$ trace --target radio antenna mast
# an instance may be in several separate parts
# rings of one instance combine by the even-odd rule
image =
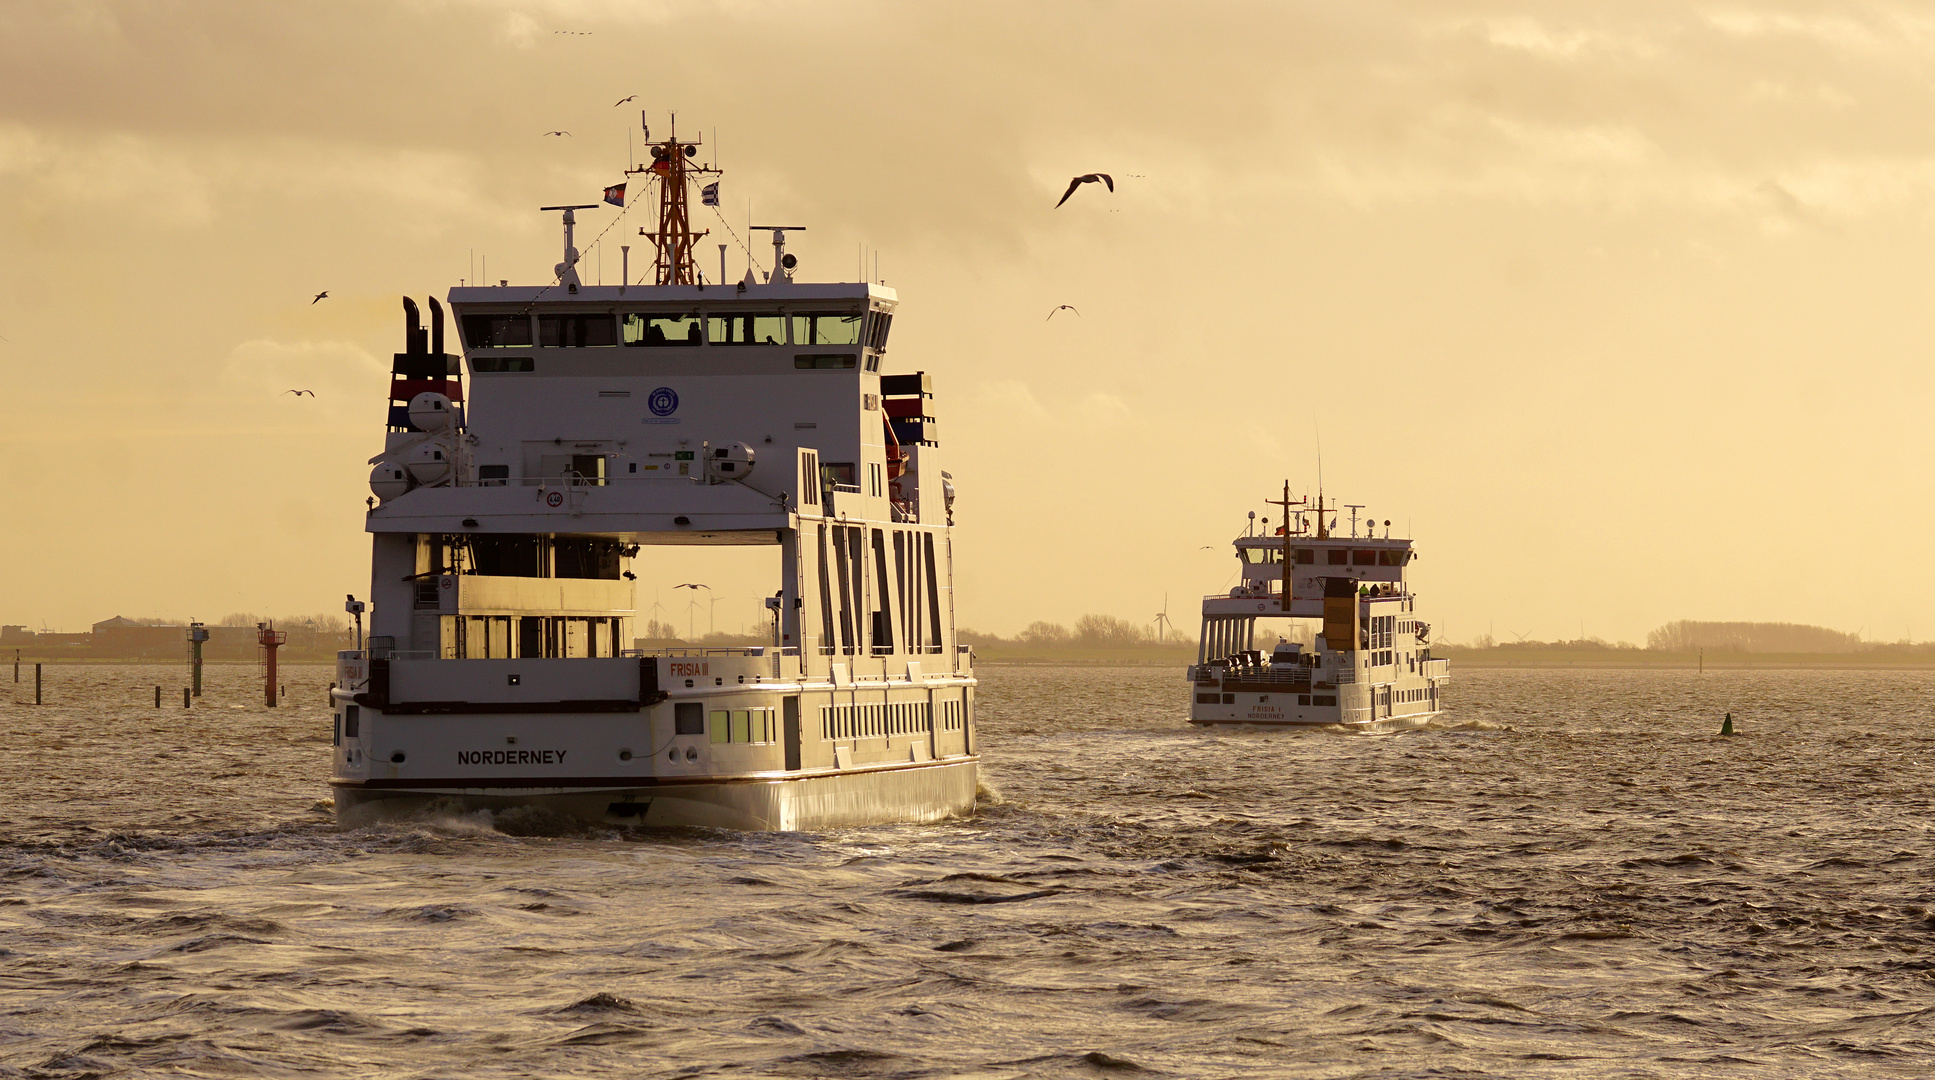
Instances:
[[[692,175],[717,175],[720,171],[712,166],[693,163],[702,140],[680,140],[676,134],[676,119],[674,115],[668,139],[650,145],[652,164],[627,173],[645,172],[657,178],[659,186],[659,220],[655,232],[640,228],[639,233],[655,245],[654,279],[656,285],[697,284],[699,279],[694,246],[709,230],[694,232],[690,226],[687,180]]]

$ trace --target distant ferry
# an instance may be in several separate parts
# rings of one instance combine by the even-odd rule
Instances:
[[[973,659],[955,640],[951,484],[938,459],[929,377],[880,373],[898,296],[877,283],[799,283],[782,228],[773,228],[774,270],[730,284],[699,274],[686,203],[699,142],[674,137],[654,145],[648,180],[660,186],[654,285],[589,286],[578,279],[574,205],[563,210],[564,256],[550,285],[454,288],[448,295],[463,354],[444,353],[444,312],[433,298],[427,328],[406,298],[406,351],[396,356],[385,448],[373,461],[371,637],[339,658],[332,779],[338,821],[351,824],[438,807],[459,810],[538,806],[578,820],[624,825],[791,829],[939,819],[972,812],[978,784]],[[768,547],[772,580],[747,585],[767,597],[772,641],[763,647],[636,650],[635,572],[662,550],[711,545]]]
[[[1333,535],[1323,499],[1291,501],[1286,484],[1283,498],[1271,502],[1284,508],[1286,522],[1272,534],[1238,536],[1233,542],[1242,580],[1226,594],[1204,596],[1198,662],[1187,670],[1194,691],[1189,722],[1200,726],[1336,727],[1377,732],[1419,727],[1441,713],[1442,690],[1449,677],[1447,660],[1431,657],[1430,625],[1417,617],[1417,598],[1406,583],[1405,570],[1414,557],[1411,540],[1376,535],[1375,521],[1361,534],[1353,506],[1349,537]],[[1270,636],[1270,631],[1304,627],[1313,633]],[[1310,636],[1313,648],[1291,638]]]

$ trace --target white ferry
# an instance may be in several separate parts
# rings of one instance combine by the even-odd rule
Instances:
[[[929,377],[880,373],[898,298],[881,284],[799,282],[783,228],[773,228],[774,270],[725,285],[699,273],[686,188],[716,171],[694,162],[700,143],[673,136],[642,167],[660,202],[653,285],[587,286],[578,277],[574,206],[563,210],[564,256],[550,285],[457,287],[447,295],[463,352],[445,353],[443,306],[431,298],[427,328],[406,298],[406,351],[396,354],[385,449],[373,462],[371,636],[338,662],[332,783],[338,821],[350,825],[439,805],[453,809],[543,806],[572,818],[620,825],[792,829],[945,818],[972,812],[978,781],[971,653],[954,642],[952,486],[938,459]],[[768,646],[635,650],[635,571],[685,545],[757,545],[771,549]]]
[[[1373,520],[1361,535],[1355,507],[1351,507],[1350,536],[1334,535],[1321,494],[1313,507],[1307,499],[1290,500],[1287,483],[1281,501],[1285,522],[1273,533],[1252,531],[1234,540],[1242,578],[1228,593],[1204,597],[1198,662],[1187,670],[1193,693],[1191,724],[1278,727],[1340,726],[1352,730],[1384,732],[1421,726],[1440,713],[1442,688],[1448,680],[1448,660],[1431,658],[1430,625],[1420,619],[1404,572],[1414,557],[1411,540],[1390,537],[1388,520],[1380,538]]]

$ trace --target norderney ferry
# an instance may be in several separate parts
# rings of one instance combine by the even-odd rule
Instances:
[[[672,134],[637,168],[659,197],[652,285],[586,286],[578,276],[574,205],[563,211],[564,255],[549,285],[456,287],[447,295],[463,352],[445,353],[443,306],[431,298],[428,326],[406,298],[406,350],[396,355],[384,452],[372,460],[370,638],[338,661],[332,779],[338,821],[352,824],[436,805],[453,809],[543,806],[575,819],[624,825],[792,829],[943,818],[972,812],[977,783],[972,655],[954,642],[952,485],[938,462],[929,376],[880,373],[898,297],[880,284],[799,282],[784,228],[772,228],[774,269],[728,284],[703,278],[688,215],[688,187],[718,171],[695,161],[701,143]],[[635,568],[675,545],[757,545],[772,548],[771,643],[763,647],[633,650]]]
[[[1381,538],[1372,520],[1361,535],[1355,506],[1351,507],[1350,536],[1333,535],[1335,506],[1290,499],[1287,483],[1281,499],[1269,501],[1283,508],[1283,525],[1259,535],[1254,527],[1233,541],[1242,579],[1227,593],[1204,597],[1198,662],[1186,672],[1194,691],[1189,722],[1198,725],[1246,725],[1272,727],[1338,726],[1361,731],[1390,731],[1422,726],[1441,712],[1441,691],[1449,676],[1447,660],[1431,657],[1430,625],[1420,619],[1404,572],[1415,556],[1410,539],[1390,538],[1388,520]],[[1258,622],[1291,631],[1259,649]]]

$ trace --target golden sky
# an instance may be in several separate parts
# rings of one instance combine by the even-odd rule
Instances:
[[[902,299],[887,369],[934,374],[942,445],[958,487],[960,622],[997,633],[1094,611],[1145,621],[1163,604],[1192,633],[1197,597],[1229,583],[1228,541],[1280,486],[1314,487],[1320,439],[1326,490],[1418,537],[1421,614],[1450,636],[1634,639],[1675,618],[1816,622],[1882,639],[1934,635],[1927,493],[1935,192],[1935,8],[1895,3],[1505,2],[1194,3],[314,2],[0,0],[0,621],[75,630],[113,614],[208,618],[330,610],[367,587],[366,459],[379,449],[388,357],[401,346],[399,294],[440,295],[484,258],[492,279],[542,283],[559,254],[553,203],[590,202],[621,175],[639,107],[703,133],[724,168],[727,218],[785,218],[806,280],[852,280],[861,244]],[[1100,170],[1118,181],[1054,208],[1070,175]],[[755,612],[750,588],[720,628]]]

